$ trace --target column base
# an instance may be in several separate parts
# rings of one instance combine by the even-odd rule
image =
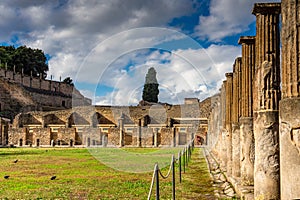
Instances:
[[[300,98],[290,98],[288,99],[284,99],[280,101],[280,163],[281,195],[281,199],[300,199],[300,167],[299,169],[300,163],[300,111]]]
[[[232,176],[235,177],[240,177],[240,127],[238,123],[233,123],[232,126]]]
[[[279,112],[270,110],[262,110],[264,111],[255,112],[254,125],[255,151],[254,174],[254,193],[255,199],[273,199],[275,200],[280,199],[280,189],[279,154]]]
[[[255,150],[254,143],[253,122],[253,118],[251,117],[241,117],[240,120],[240,149],[241,173],[241,184],[245,186],[250,186],[254,184],[254,168]]]

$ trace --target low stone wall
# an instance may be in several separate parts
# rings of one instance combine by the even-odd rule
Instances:
[[[37,146],[46,145],[50,145],[51,143],[50,134],[51,136],[50,132],[51,134],[50,128],[35,128],[34,130],[33,128],[32,139],[32,145]]]
[[[18,145],[21,146],[25,145],[26,137],[26,128],[14,128],[9,131],[8,138],[10,142],[10,144]],[[20,145],[20,141],[21,139],[21,143]]]
[[[58,128],[57,139],[57,143],[59,140],[60,145],[71,145],[71,143],[74,143],[76,136],[75,128],[60,128],[59,130]]]
[[[119,146],[120,144],[120,129],[118,128],[111,128],[108,134],[108,146]]]
[[[80,129],[78,132],[75,127],[69,128],[62,127],[53,132],[52,133],[51,128],[35,128],[31,129],[23,127],[25,128],[11,128],[9,131],[9,139],[10,143],[19,146],[52,146],[56,145],[61,146],[72,146],[76,145],[93,146],[103,146],[120,147],[120,128],[109,128],[108,133],[102,133],[100,128],[87,127]],[[191,140],[194,135],[191,129],[187,129],[187,132],[180,132],[175,128],[162,128],[157,133],[153,128],[141,127],[137,127],[128,132],[123,131],[123,142],[122,146],[138,147],[171,146],[184,145]]]
[[[150,128],[143,128],[141,134],[141,146],[144,147],[152,147],[154,143],[154,137],[153,137],[154,135],[153,130]]]
[[[161,128],[161,145],[164,146],[172,146],[174,144],[173,141],[173,137],[174,129],[172,128]]]

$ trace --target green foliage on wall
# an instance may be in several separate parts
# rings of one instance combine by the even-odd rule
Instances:
[[[23,46],[16,48],[13,46],[0,46],[0,60],[1,62],[0,67],[3,68],[7,67],[8,70],[14,70],[14,65],[15,67],[15,71],[21,73],[23,69],[23,73],[27,75],[31,75],[35,77],[39,77],[40,75],[43,79],[47,77],[47,72],[49,69],[47,62],[46,64],[47,59],[43,51],[39,49],[33,49],[29,47]]]

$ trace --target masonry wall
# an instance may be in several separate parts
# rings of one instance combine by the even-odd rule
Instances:
[[[72,85],[61,82],[49,80],[46,80],[17,73],[0,68],[0,80],[1,84],[0,89],[0,112],[6,112],[4,115],[7,117],[12,118],[16,113],[29,111],[36,110],[46,110],[44,111],[70,108],[76,106],[91,105],[91,100],[86,98]]]

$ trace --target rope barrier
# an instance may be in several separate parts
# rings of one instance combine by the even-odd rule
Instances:
[[[160,169],[159,168],[159,173],[163,179],[167,179],[169,176],[172,169],[172,163],[174,162],[173,159],[174,155],[173,154],[172,158],[168,172],[166,176],[163,175]]]
[[[172,157],[169,169],[167,173],[168,174],[164,176],[159,168],[158,163],[155,164],[153,174],[149,191],[147,200],[150,200],[152,193],[152,191],[154,186],[154,182],[156,179],[156,200],[159,200],[160,196],[159,187],[159,177],[160,175],[163,179],[167,179],[171,173],[172,170],[172,199],[175,200],[175,163],[178,163],[179,167],[179,181],[181,184],[182,178],[181,174],[182,170],[181,166],[182,164],[182,159],[180,158],[183,158],[183,169],[185,174],[185,167],[188,166],[188,162],[191,158],[192,151],[194,150],[194,137],[189,144],[185,147],[183,151],[178,151],[178,156],[177,160],[173,154]]]
[[[147,200],[150,200],[153,188],[154,184],[155,177],[155,173],[158,165],[157,162],[154,167],[154,170],[151,183],[150,190],[149,191]]]

